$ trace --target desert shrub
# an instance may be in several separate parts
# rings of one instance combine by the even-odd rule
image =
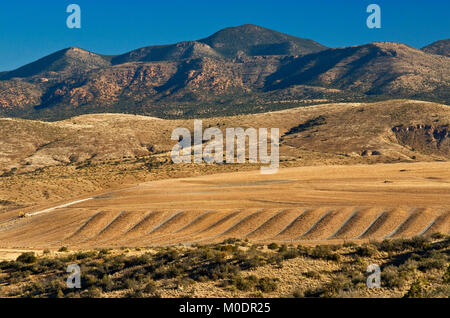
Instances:
[[[292,297],[297,298],[304,298],[305,296],[305,290],[304,290],[300,288],[296,288],[293,293],[292,296]]]
[[[355,270],[357,271],[352,271],[347,273],[347,275],[350,279],[352,283],[352,284],[356,285],[367,282],[366,281],[366,278],[362,272]]]
[[[80,293],[80,296],[86,298],[99,298],[101,295],[102,294],[100,289],[96,287],[92,286],[88,289]]]
[[[65,264],[61,261],[57,259],[43,258],[44,259],[39,259],[36,264],[34,264],[31,268],[31,270],[33,274],[37,274],[44,273],[51,270],[63,270],[65,266]]]
[[[219,251],[231,253],[237,252],[238,251],[238,247],[235,245],[225,244],[227,245],[220,245],[215,248],[216,249]]]
[[[284,260],[283,255],[277,254],[276,254],[267,258],[266,263],[267,261],[267,264],[275,265],[279,267],[280,269],[282,266],[282,264]]]
[[[77,252],[74,256],[76,260],[78,260],[89,259],[97,256],[97,252],[93,251],[87,251],[85,252]]]
[[[422,298],[424,295],[425,290],[424,289],[422,280],[416,280],[416,281],[412,283],[409,289],[405,295],[404,294],[403,298]]]
[[[157,291],[157,287],[155,282],[153,281],[149,281],[145,286],[143,290],[146,293],[152,293],[152,294],[156,292]]]
[[[331,297],[335,295],[344,291],[349,291],[353,288],[353,284],[351,280],[348,276],[340,274],[333,278],[329,283],[325,284],[324,289],[324,296],[327,297]]]
[[[162,252],[158,252],[156,256],[156,259],[160,260],[164,260],[166,263],[171,262],[180,257],[179,252],[174,249],[169,249],[167,250]]]
[[[37,258],[34,252],[27,252],[23,253],[19,256],[18,256],[16,260],[17,262],[21,262],[27,264],[35,263],[37,260]]]
[[[430,290],[426,290],[424,294],[424,298],[450,298],[450,285],[444,285],[442,286],[437,286],[437,287]]]
[[[123,283],[123,287],[124,289],[128,289],[137,290],[139,286],[139,284],[136,280],[132,279],[125,279]]]
[[[407,281],[407,276],[408,278],[407,272],[399,271],[397,267],[390,265],[383,269],[381,273],[381,281],[383,286],[390,288],[400,288],[404,287]]]
[[[311,297],[317,298],[315,297],[320,297],[325,294],[325,289],[322,287],[319,287],[315,288],[307,288],[307,289],[303,291],[303,296],[307,298],[313,298]]]
[[[234,238],[227,238],[229,239],[225,239],[222,243],[223,244],[235,244],[241,241],[240,239]]]
[[[277,288],[277,283],[279,280],[275,278],[269,278],[263,277],[265,278],[260,278],[257,284],[256,283],[256,288],[262,292],[272,292],[276,290]]]
[[[299,251],[297,249],[293,248],[290,248],[281,254],[283,255],[281,255],[284,260],[292,259],[298,257],[299,255]]]
[[[238,290],[244,291],[248,291],[253,289],[257,282],[257,278],[254,276],[243,277],[241,276],[237,276],[233,278],[232,283]]]
[[[326,124],[326,118],[321,115],[317,117],[309,120],[297,126],[291,128],[289,131],[284,134],[286,135],[294,134],[296,133],[303,132],[314,127]]]
[[[446,256],[435,251],[431,251],[431,252],[426,254],[418,263],[418,269],[421,271],[425,272],[432,269],[444,269],[447,263],[447,258]]]
[[[320,279],[321,276],[319,272],[315,271],[310,271],[302,273],[303,276],[314,279]]]
[[[130,257],[124,260],[124,267],[127,268],[143,265],[150,263],[152,260],[152,256],[149,254],[142,254],[144,255]],[[169,254],[164,254],[164,256],[160,254],[159,253],[156,257],[160,259],[164,259],[166,263],[172,260],[172,255],[169,251]]]
[[[108,292],[113,291],[115,286],[114,282],[110,276],[108,275],[104,275],[99,285],[102,289],[103,291]]]
[[[432,234],[431,237],[432,239],[436,240],[440,239],[444,239],[445,238],[445,234],[438,232],[436,232]]]
[[[67,252],[68,250],[69,249],[65,246],[61,247],[58,251],[59,252]]]
[[[410,239],[386,239],[382,241],[382,242],[378,244],[378,248],[382,251],[391,252],[398,252],[405,251],[411,249],[427,249],[429,246],[429,242],[426,238],[417,236]]]
[[[358,245],[355,243],[350,241],[346,241],[345,243],[344,241],[343,247],[355,247]]]
[[[332,248],[330,246],[326,245],[318,245],[313,249],[309,255],[313,258],[320,259],[328,260],[339,261],[340,257],[340,255],[336,253],[334,253]]]
[[[368,245],[365,245],[357,247],[355,251],[356,255],[363,257],[370,257],[374,255],[376,251],[375,250],[372,246]]]
[[[81,277],[81,284],[83,287],[84,288],[88,288],[95,285],[98,285],[98,280],[96,276],[89,274],[82,274]]]
[[[449,266],[448,264],[447,269],[443,276],[443,283],[446,284],[450,284],[450,264]]]
[[[128,298],[144,298],[144,292],[138,289],[133,289],[125,294],[125,297]]]
[[[103,249],[100,249],[98,253],[98,257],[101,258],[105,256],[106,255],[110,254],[110,250],[105,248],[101,248]]]
[[[184,269],[176,264],[171,264],[169,265],[156,268],[152,274],[152,278],[156,280],[165,279],[175,278],[180,276],[184,274]]]
[[[247,255],[241,254],[237,259],[239,265],[242,270],[247,270],[251,269],[256,268],[265,264],[265,260],[262,256],[254,254],[252,255]]]
[[[271,250],[275,250],[279,248],[278,244],[274,243],[272,243],[268,245],[268,248]]]

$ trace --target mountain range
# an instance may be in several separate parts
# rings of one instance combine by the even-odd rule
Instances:
[[[379,42],[343,48],[329,48],[312,40],[299,38],[254,25],[244,25],[224,29],[204,39],[173,44],[146,47],[116,56],[96,54],[80,48],[72,47],[57,52],[15,70],[0,73],[0,115],[45,120],[58,120],[89,113],[124,113],[148,115],[164,118],[183,118],[219,116],[262,112],[313,104],[335,102],[367,101],[400,98],[430,100],[448,104],[450,100],[450,39],[438,41],[419,50],[401,43]]]

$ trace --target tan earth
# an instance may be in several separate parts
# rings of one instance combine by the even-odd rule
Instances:
[[[266,242],[341,243],[345,240],[363,241],[431,234],[435,232],[450,233],[450,162],[430,162],[426,163],[412,163],[282,168],[274,175],[261,175],[259,170],[147,182],[131,187],[90,197],[77,198],[49,206],[35,206],[26,209],[27,217],[17,218],[17,209],[0,214],[0,248],[6,249],[35,248],[57,248],[63,246],[86,248],[205,243],[219,242],[227,238],[247,238],[255,242]]]

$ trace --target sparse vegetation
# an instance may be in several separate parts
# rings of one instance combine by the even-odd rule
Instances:
[[[311,248],[301,246],[281,247],[264,250],[255,245],[244,245],[243,241],[230,239],[220,244],[189,247],[174,247],[150,249],[140,248],[139,253],[132,255],[121,250],[79,251],[60,256],[51,257],[47,254],[38,257],[32,252],[23,253],[14,261],[0,262],[0,281],[10,287],[0,290],[0,296],[45,297],[103,297],[110,294],[116,297],[164,297],[169,295],[176,296],[175,291],[189,292],[196,284],[205,284],[211,288],[211,292],[225,295],[274,296],[289,296],[279,293],[280,285],[286,285],[293,297],[339,297],[351,295],[367,296],[365,265],[376,261],[382,268],[381,280],[382,284],[381,294],[399,297],[426,297],[430,295],[437,297],[448,297],[449,272],[448,259],[449,238],[421,240],[413,239],[398,241],[385,241],[379,244],[356,246],[318,246]],[[65,284],[66,268],[68,263],[78,263],[82,270],[82,289],[68,289]],[[283,275],[285,261],[305,266],[310,262],[319,262],[320,270],[306,270],[298,269],[298,277],[293,281]],[[275,268],[280,277],[267,276],[266,268]],[[387,254],[384,250],[387,246],[396,246]],[[295,285],[304,281],[303,288]],[[337,267],[330,267],[330,259]],[[377,259],[368,260],[376,255]]]

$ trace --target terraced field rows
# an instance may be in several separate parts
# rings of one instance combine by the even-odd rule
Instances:
[[[400,209],[388,209],[370,208],[345,207],[345,208],[290,209],[281,211],[273,210],[239,211],[184,211],[127,212],[99,211],[83,212],[87,219],[82,220],[76,210],[64,210],[51,217],[60,225],[44,230],[35,226],[39,224],[45,224],[50,216],[41,216],[32,223],[28,223],[0,234],[0,242],[17,247],[31,246],[35,247],[70,246],[84,247],[93,246],[137,246],[218,242],[228,238],[247,238],[255,242],[332,242],[337,240],[380,239],[391,237],[396,238],[400,237],[405,238],[417,235],[430,235],[436,231],[449,233],[450,225],[450,211],[417,208],[407,211]],[[8,241],[8,237],[14,237],[14,242]]]
[[[257,172],[243,172],[149,182],[121,190],[87,198],[76,198],[71,202],[61,202],[52,206],[31,207],[25,211],[30,217],[18,218],[17,211],[11,211],[0,216],[0,248],[42,248],[68,246],[85,248],[205,243],[220,242],[227,238],[247,238],[255,242],[307,242],[313,244],[341,242],[348,240],[364,241],[388,238],[404,238],[441,232],[446,234],[450,233],[450,163],[411,163],[367,166],[326,166],[282,169],[275,175],[262,175]]]

